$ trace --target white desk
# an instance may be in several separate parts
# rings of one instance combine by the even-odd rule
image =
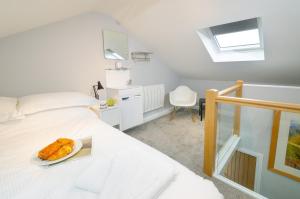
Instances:
[[[99,114],[100,119],[112,126],[118,126],[120,130],[122,130],[121,123],[121,114],[119,106],[115,105],[117,106],[109,107],[108,107],[104,109],[100,109]]]
[[[121,114],[121,126],[120,130],[126,130],[133,127],[137,126],[143,123],[143,100],[142,93],[143,95],[142,87],[140,86],[127,86],[129,87],[119,88],[107,88],[107,96],[118,100],[119,105]]]

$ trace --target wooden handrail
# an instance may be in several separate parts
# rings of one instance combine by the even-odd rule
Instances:
[[[269,109],[274,110],[278,110],[288,112],[293,112],[300,113],[300,105],[296,104],[289,103],[285,103],[270,101],[261,100],[244,98],[237,97],[223,96],[217,96],[216,101],[216,102],[230,104],[244,106],[249,106],[253,107]]]
[[[220,96],[227,95],[233,92],[237,91],[241,89],[243,85],[243,81],[242,80],[238,80],[237,82],[236,80],[236,84],[230,87],[218,92],[219,97]]]
[[[236,90],[240,88],[240,86],[238,85],[234,85],[232,86],[227,88],[223,90],[218,92],[219,97],[220,96],[227,95],[231,93],[236,91]]]

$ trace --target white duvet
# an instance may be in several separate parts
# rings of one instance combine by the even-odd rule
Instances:
[[[212,198],[223,198],[216,188],[213,183],[196,175],[178,163],[152,148],[111,127],[103,122],[90,110],[86,108],[69,108],[39,113],[29,116],[22,120],[14,121],[4,124],[0,124],[0,198],[14,198],[75,198],[99,199],[100,195],[92,191],[79,188],[76,184],[80,178],[81,174],[89,168],[91,164],[89,157],[66,162],[49,167],[41,167],[37,166],[31,162],[32,155],[36,153],[36,151],[59,137],[69,137],[75,139],[89,136],[93,136],[93,144],[92,157],[96,159],[105,158],[110,159],[123,151],[133,147],[138,148],[146,153],[150,153],[158,156],[166,161],[171,161],[176,169],[177,173],[176,178],[165,186],[156,197],[160,199],[199,198],[211,199]],[[105,199],[110,199],[110,192],[113,192],[114,180],[112,180],[112,185],[108,191]],[[115,177],[111,179],[119,180]]]

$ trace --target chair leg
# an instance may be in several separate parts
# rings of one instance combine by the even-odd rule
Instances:
[[[202,121],[203,114],[203,110],[202,101],[199,106],[199,109],[200,121]]]
[[[176,116],[176,107],[174,105],[174,108],[172,112],[171,111],[170,120],[171,122]]]

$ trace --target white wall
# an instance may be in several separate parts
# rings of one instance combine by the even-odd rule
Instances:
[[[99,80],[105,85],[105,77],[104,68],[114,67],[114,61],[104,59],[103,52],[102,30],[106,29],[120,31],[127,33],[116,21],[109,17],[96,13],[90,13],[70,18],[64,21],[52,24],[4,38],[0,40],[0,96],[20,96],[34,93],[56,91],[78,91],[91,93],[91,86]],[[134,63],[130,60],[123,63],[131,68],[132,79],[134,84],[145,85],[159,83],[165,83],[167,92],[173,89],[177,86],[179,80],[177,74],[161,63],[154,52],[153,58],[150,63]],[[148,50],[128,33],[129,37],[129,51]]]
[[[264,109],[252,108],[242,108],[241,121],[241,144],[240,146],[263,154],[263,165],[261,187],[261,194],[271,199],[294,198],[299,198],[299,183],[290,179],[271,172],[267,168],[270,142],[273,119],[273,111]],[[244,86],[243,95],[247,98],[251,98],[284,102],[296,103],[300,103],[300,87],[277,86],[259,85],[253,85],[249,84]]]
[[[139,62],[135,63],[131,62],[126,64],[132,65],[131,76],[133,81],[132,82],[133,84],[144,85],[150,85],[152,84],[165,83],[166,93],[167,95],[170,91],[175,89],[179,84],[180,79],[176,73],[161,63],[158,56],[153,52],[154,53],[151,57],[151,61],[150,63],[146,62]],[[137,51],[150,51],[139,43],[135,42],[131,39],[130,38],[129,44],[129,48],[131,49],[130,53],[134,48]]]
[[[220,81],[206,80],[190,79],[186,78],[183,78],[180,80],[180,84],[183,85],[189,86],[190,88],[198,93],[198,97],[204,98],[205,96],[205,91],[209,89],[213,89],[222,90],[233,85],[236,82],[232,81]]]

